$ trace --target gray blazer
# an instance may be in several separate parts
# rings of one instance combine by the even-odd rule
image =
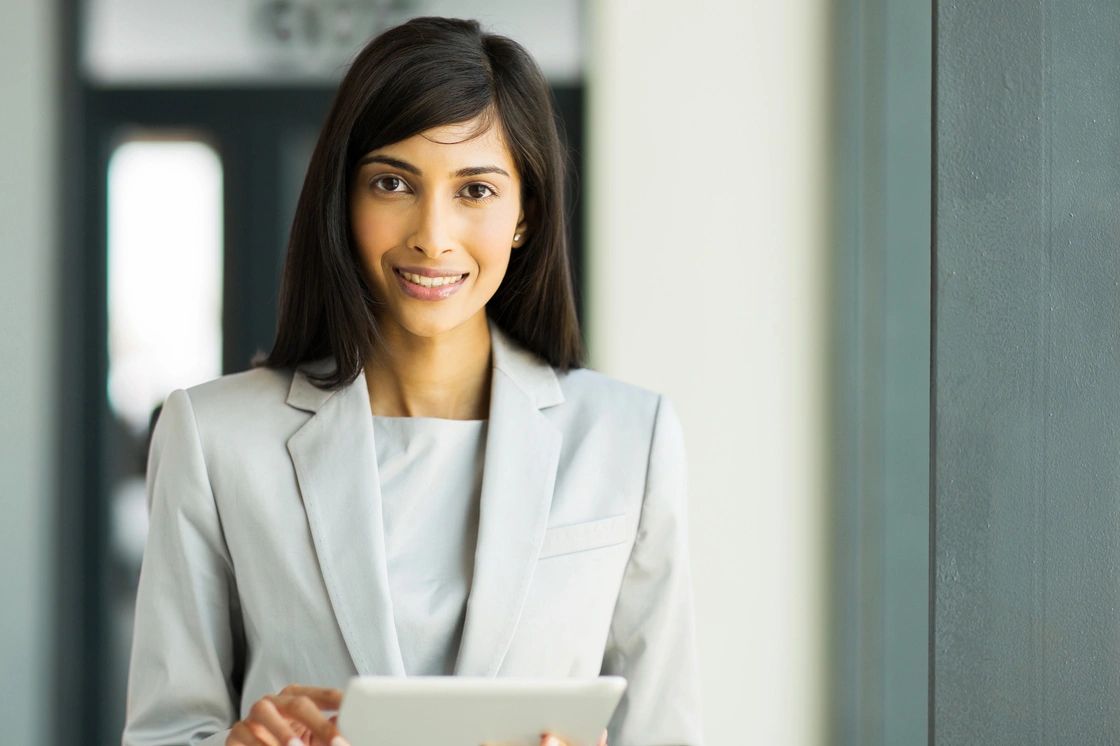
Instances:
[[[147,477],[151,522],[137,593],[123,745],[223,744],[229,729],[259,697],[294,683],[343,688],[355,674],[404,675],[386,572],[371,410],[364,375],[335,393],[311,385],[303,370],[325,369],[329,361],[319,361],[294,372],[254,369],[170,393],[153,434]],[[561,373],[518,345],[491,321],[493,371],[475,567],[455,671],[456,675],[574,677],[619,674],[630,684],[609,728],[611,746],[698,746],[701,742],[700,702],[687,545],[685,451],[679,419],[666,397],[583,368]]]

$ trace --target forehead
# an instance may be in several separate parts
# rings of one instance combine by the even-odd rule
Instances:
[[[486,165],[498,165],[515,174],[515,163],[500,126],[495,119],[487,125],[478,118],[464,122],[438,126],[397,142],[382,147],[370,152],[397,156],[418,166],[427,174],[429,169],[425,166],[435,167],[442,171],[444,166],[456,168]]]

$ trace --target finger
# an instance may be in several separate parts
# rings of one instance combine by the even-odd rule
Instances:
[[[253,733],[259,743],[269,746],[281,746],[282,742],[278,740],[270,732],[267,727],[260,723],[250,720],[246,720],[246,724]]]
[[[347,742],[341,736],[337,727],[326,718],[320,709],[319,705],[308,696],[302,695],[281,694],[269,697],[283,715],[297,721],[307,727],[315,738],[322,742],[331,746],[348,746]]]
[[[309,698],[322,709],[331,710],[336,710],[340,707],[343,694],[340,689],[334,688],[317,687],[298,685],[289,685],[282,690],[280,694],[294,696],[304,696]]]
[[[312,737],[310,742],[311,746],[348,746],[348,744],[342,736],[337,736],[330,742],[323,741],[316,737]]]
[[[232,727],[226,741],[226,746],[272,746],[269,742],[260,740],[254,733],[249,724],[244,721],[238,721]]]
[[[547,732],[542,734],[540,746],[566,746],[566,744],[555,736]]]
[[[598,746],[608,746],[608,733],[605,728],[599,741]]]
[[[260,739],[258,731],[263,729],[271,738],[268,742],[277,746],[283,744],[287,746],[295,746],[300,743],[297,734],[290,725],[287,718],[283,716],[269,697],[265,697],[254,703],[250,710],[246,719],[251,729],[255,725],[260,726],[253,729]]]

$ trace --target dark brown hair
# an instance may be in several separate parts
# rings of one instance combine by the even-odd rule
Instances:
[[[335,361],[335,371],[311,379],[322,388],[336,389],[353,382],[382,341],[373,312],[379,303],[365,280],[350,229],[348,210],[350,182],[360,157],[371,151],[441,125],[458,124],[481,116],[484,126],[496,119],[522,178],[522,205],[529,228],[526,243],[512,253],[506,275],[486,309],[488,316],[516,341],[561,371],[582,366],[583,353],[569,260],[564,195],[565,167],[569,161],[561,141],[550,88],[536,63],[521,45],[503,36],[483,32],[477,21],[423,16],[388,30],[371,40],[355,58],[338,89],[314,149],[295,212],[280,291],[277,333],[272,351],[253,365],[292,369],[301,363],[329,356]]]

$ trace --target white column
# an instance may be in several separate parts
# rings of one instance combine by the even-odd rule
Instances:
[[[827,214],[827,3],[817,0],[791,2],[594,0],[585,4],[590,32],[588,71],[588,309],[592,367],[670,395],[681,414],[689,453],[692,549],[708,743],[815,744],[825,742],[825,534],[823,528],[826,413],[824,390],[827,343],[825,321]]]

